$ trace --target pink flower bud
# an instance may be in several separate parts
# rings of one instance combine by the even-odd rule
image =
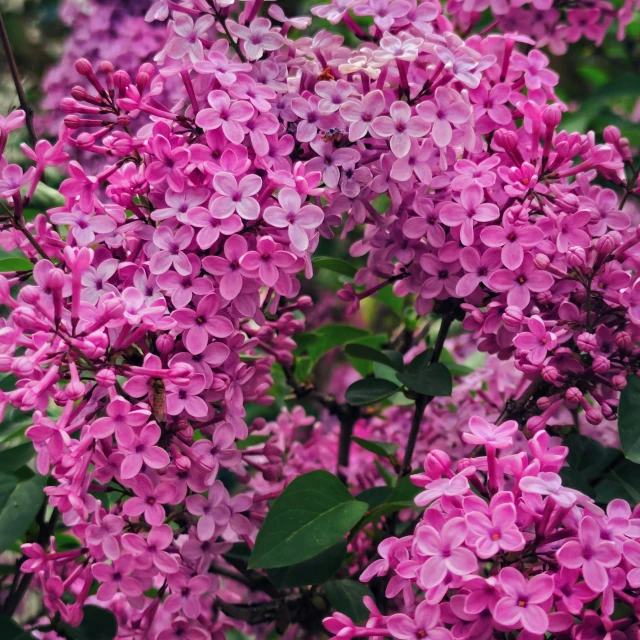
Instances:
[[[191,468],[191,461],[188,457],[184,456],[178,456],[175,460],[175,464],[178,469],[182,471],[189,471]]]
[[[537,253],[534,259],[534,263],[536,267],[541,270],[546,270],[552,262],[549,257],[541,253]]]
[[[268,465],[262,468],[262,474],[265,480],[269,482],[276,482],[280,480],[282,476],[281,467],[274,465]]]
[[[603,415],[601,410],[596,407],[591,407],[585,412],[585,416],[588,422],[593,425],[597,425],[601,423],[603,419]]]
[[[84,58],[76,60],[75,67],[76,70],[80,75],[87,76],[93,72],[92,66],[89,60]]]
[[[40,291],[37,286],[30,285],[26,285],[21,291],[19,295],[19,299],[29,305],[35,305],[40,299]]]
[[[175,339],[171,335],[167,334],[159,335],[156,341],[156,347],[161,354],[166,355],[170,354],[174,350],[175,346]]]
[[[81,398],[85,395],[85,385],[79,380],[69,382],[65,389],[67,397],[72,400],[77,400]]]
[[[141,94],[149,85],[151,80],[150,75],[144,72],[140,72],[136,77],[136,81],[135,83],[138,90]]]
[[[576,342],[577,345],[580,350],[586,353],[592,352],[597,346],[597,341],[596,336],[587,332],[583,332],[577,337]]]
[[[541,374],[544,380],[549,383],[554,384],[559,381],[561,376],[558,370],[555,366],[547,365],[542,369]]]
[[[612,384],[615,390],[622,391],[627,385],[627,381],[626,376],[622,375],[623,374],[618,374],[611,379]]]
[[[609,359],[603,356],[598,356],[593,359],[592,367],[595,372],[600,374],[604,373],[610,369],[611,365]]]
[[[506,328],[514,332],[518,332],[522,329],[522,325],[524,321],[524,314],[520,308],[513,306],[508,306],[502,316],[502,320]]]
[[[608,233],[601,237],[597,239],[596,244],[596,249],[600,255],[607,256],[614,252],[620,244],[620,238],[619,234]]]
[[[30,358],[24,357],[19,357],[14,359],[11,367],[11,371],[16,377],[23,378],[30,376],[34,372],[35,368],[34,362]]]
[[[526,427],[531,433],[535,433],[543,429],[546,424],[546,420],[541,416],[532,416],[527,420]]]
[[[562,113],[558,105],[548,105],[544,110],[542,114],[542,119],[544,123],[547,127],[556,128],[560,123],[562,117]]]
[[[536,402],[537,407],[542,411],[544,411],[548,409],[551,405],[551,400],[549,397],[545,396],[544,397],[540,397]]]
[[[64,117],[63,121],[66,127],[73,130],[79,129],[82,125],[82,120],[76,115],[68,115]]]
[[[614,336],[614,340],[618,348],[622,350],[627,351],[632,347],[633,341],[631,336],[628,332],[624,331],[619,331]]]
[[[114,73],[114,83],[115,87],[122,91],[123,91],[131,84],[131,80],[129,74],[123,70],[119,70]]]
[[[569,265],[575,269],[583,270],[586,266],[587,257],[585,249],[582,247],[575,246],[569,248],[566,253],[566,258]]]
[[[100,369],[96,374],[96,381],[101,387],[105,388],[109,388],[115,385],[116,381],[116,376],[115,372],[111,369]]]
[[[178,380],[179,381],[189,380],[194,374],[194,370],[192,366],[186,363],[179,362],[171,365],[169,371],[168,378],[173,382],[179,384]]]
[[[451,459],[446,453],[440,450],[434,450],[427,454],[424,464],[424,470],[429,477],[435,479],[448,474],[451,470]]]
[[[62,290],[64,286],[65,282],[65,274],[60,268],[56,268],[51,270],[48,276],[48,280],[47,284],[49,288],[53,291],[58,292]]]
[[[106,74],[110,74],[114,72],[114,65],[109,61],[101,61],[98,68],[100,72],[106,75]]]
[[[574,405],[580,403],[584,398],[582,392],[576,387],[572,387],[567,389],[565,393],[565,399],[570,403]]]

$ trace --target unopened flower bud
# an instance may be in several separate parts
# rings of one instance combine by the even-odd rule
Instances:
[[[114,73],[114,83],[115,87],[122,91],[123,91],[131,84],[131,80],[129,74],[125,71],[119,70]]]
[[[562,113],[558,105],[548,105],[544,110],[542,114],[542,119],[545,125],[548,127],[554,128],[558,126],[560,122],[562,117]]]
[[[614,340],[618,348],[622,350],[626,351],[630,349],[633,343],[632,337],[628,332],[624,331],[618,331],[614,336]]]
[[[607,256],[614,252],[620,244],[620,236],[617,234],[609,233],[604,235],[597,239],[596,244],[596,249],[600,255]]]
[[[188,457],[184,456],[178,456],[175,460],[175,464],[177,468],[181,471],[189,471],[191,468],[191,461]]]
[[[588,422],[593,425],[597,425],[601,423],[603,419],[603,415],[601,410],[596,407],[591,407],[585,412],[585,416]]]
[[[570,387],[565,393],[565,397],[567,401],[572,404],[578,404],[582,401],[584,397],[581,391],[576,387]]]
[[[587,332],[583,332],[576,338],[576,344],[580,350],[586,353],[591,353],[597,346],[597,341],[596,336]]]
[[[525,319],[522,310],[518,307],[512,306],[508,306],[502,316],[502,320],[506,328],[514,332],[519,332]]]
[[[81,398],[85,395],[85,385],[79,380],[69,382],[65,389],[67,397],[72,400],[77,400]]]
[[[551,405],[551,400],[548,396],[545,396],[538,398],[536,402],[537,407],[542,411],[544,411],[548,409]]]
[[[47,286],[53,291],[59,292],[63,289],[65,282],[65,275],[63,271],[58,268],[54,268],[49,272],[47,282]]]
[[[167,334],[159,335],[156,341],[156,347],[159,353],[165,355],[170,354],[174,350],[175,344],[175,339],[171,335]]]
[[[90,61],[84,58],[81,58],[76,61],[75,66],[76,71],[81,75],[87,76],[93,72],[92,66]]]
[[[568,249],[566,253],[566,257],[568,265],[576,269],[581,270],[586,267],[587,255],[584,247],[574,246]]]
[[[593,370],[597,373],[604,373],[610,369],[611,365],[609,359],[603,356],[598,356],[594,358],[592,365]]]
[[[623,375],[620,374],[615,376],[610,380],[615,390],[622,391],[627,385],[627,378]]]
[[[547,365],[542,368],[541,374],[544,380],[549,383],[554,384],[561,378],[560,374],[558,370],[555,366]]]
[[[265,480],[269,482],[276,482],[280,480],[281,476],[281,470],[278,466],[274,465],[268,465],[262,468],[262,474]]]
[[[187,363],[178,362],[174,363],[170,366],[168,377],[172,382],[176,382],[179,380],[188,380],[194,375],[194,370],[192,366]]]
[[[531,434],[536,433],[541,430],[545,427],[546,423],[545,419],[541,416],[532,416],[527,420],[526,424],[526,428]]]
[[[107,368],[108,369],[100,369],[96,374],[96,381],[98,385],[104,388],[109,388],[115,385],[116,381],[116,376],[115,372],[111,369]]]
[[[451,459],[446,453],[440,450],[435,450],[428,453],[424,463],[424,469],[428,476],[435,479],[448,474],[451,470]]]
[[[19,295],[19,299],[29,305],[35,305],[39,300],[41,296],[39,288],[35,286],[31,285],[27,285],[21,290]]]
[[[534,263],[536,267],[541,270],[546,270],[549,266],[551,262],[548,256],[539,252],[534,258]]]
[[[35,369],[35,365],[31,359],[26,357],[18,357],[13,359],[13,362],[11,367],[11,371],[15,376],[19,378],[23,378],[31,376]]]

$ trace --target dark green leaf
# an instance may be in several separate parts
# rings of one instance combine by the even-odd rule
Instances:
[[[622,450],[626,458],[636,463],[640,463],[640,379],[636,376],[629,376],[627,379],[627,385],[621,393],[618,410],[618,430]]]
[[[43,490],[47,480],[40,475],[19,483],[11,493],[0,513],[0,553],[4,552],[13,542],[23,535],[35,517],[43,502],[44,498]]]
[[[595,440],[582,435],[578,433],[571,433],[564,441],[564,445],[568,447],[569,451],[567,458],[567,462],[570,469],[576,472],[582,479],[588,483],[601,477],[604,470],[610,467],[618,458],[622,458],[620,451],[617,449],[605,447]]]
[[[29,204],[33,208],[44,211],[51,208],[63,206],[65,203],[65,197],[55,189],[46,185],[42,182],[39,182],[32,198]]]
[[[361,518],[367,509],[367,504],[354,500],[344,484],[335,476],[326,471],[319,470],[304,474],[293,480],[273,503],[258,534],[249,563],[249,568],[276,568],[290,566],[312,558],[341,540],[344,536]]]
[[[345,397],[347,402],[355,406],[363,406],[376,403],[394,394],[400,387],[389,380],[374,378],[365,378],[350,385],[346,392]]]
[[[400,317],[402,317],[402,313],[406,299],[397,297],[393,292],[393,285],[387,285],[376,294],[375,299],[379,301],[390,309]]]
[[[407,506],[415,506],[414,499],[422,489],[413,483],[409,474],[399,480],[388,500],[389,503],[403,504]]]
[[[358,500],[367,503],[370,510],[386,502],[391,494],[393,490],[391,486],[379,486],[377,487],[372,487],[363,491],[355,497]]]
[[[449,370],[443,363],[436,363],[426,366],[422,366],[418,372],[412,372],[408,370],[398,374],[398,379],[411,390],[426,396],[450,396],[452,392],[452,378]]]
[[[458,377],[462,377],[471,373],[475,370],[470,367],[458,363],[453,356],[448,350],[444,349],[440,357],[440,361],[447,366],[452,376]]]
[[[312,259],[312,264],[317,267],[323,268],[350,278],[354,278],[357,272],[357,268],[351,264],[343,260],[335,258],[323,256],[314,256]]]
[[[13,257],[4,258],[0,259],[0,273],[4,273],[18,271],[32,271],[34,264],[26,258],[17,256]]]
[[[354,442],[363,448],[375,454],[388,459],[394,457],[398,449],[398,445],[394,443],[390,443],[381,441],[368,440],[357,437],[352,437],[352,441]]]
[[[35,450],[31,441],[12,448],[6,449],[0,451],[0,470],[7,472],[12,472],[23,466],[31,460],[35,455]]]
[[[314,333],[302,333],[297,335],[296,335],[294,339],[297,345],[295,352],[296,354],[300,354],[306,351],[308,347],[315,343],[319,340],[319,336]]]
[[[308,346],[308,352],[313,364],[325,354],[335,348],[364,337],[370,335],[369,331],[348,325],[340,324],[330,324],[319,328],[315,333],[319,339],[311,345]]]
[[[91,605],[87,605],[83,607],[83,619],[81,623],[78,627],[72,627],[69,625],[64,625],[67,636],[74,640],[113,640],[116,636],[118,631],[116,618],[112,612],[106,609]]]
[[[314,557],[301,563],[277,569],[271,569],[267,571],[267,576],[277,589],[283,589],[322,584],[333,577],[342,565],[347,553],[347,543],[345,539],[341,541]]]
[[[270,439],[271,435],[269,433],[264,435],[250,435],[243,440],[236,442],[236,446],[238,450],[245,450],[252,447],[262,444]]]
[[[402,368],[398,369],[397,366],[397,359],[389,356],[387,352],[381,351],[363,344],[353,343],[345,345],[345,353],[351,357],[376,362],[397,370],[402,372]]]
[[[366,620],[369,614],[368,610],[363,603],[363,598],[366,596],[373,598],[373,594],[367,586],[359,582],[352,580],[337,580],[328,582],[324,586],[325,592],[330,603],[334,609],[346,615],[357,624]]]
[[[33,635],[23,629],[18,623],[8,616],[0,615],[0,640],[35,640]]]

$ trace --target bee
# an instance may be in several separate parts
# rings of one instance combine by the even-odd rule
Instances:
[[[163,379],[157,378],[153,378],[151,383],[152,395],[151,404],[154,417],[158,422],[165,422],[167,417],[166,408],[166,394],[165,385]]]
[[[316,77],[318,81],[326,80],[330,81],[335,79],[331,72],[331,68],[327,67]]]
[[[332,142],[337,143],[342,139],[343,133],[340,129],[336,128],[331,128],[324,134],[323,138],[324,142]]]

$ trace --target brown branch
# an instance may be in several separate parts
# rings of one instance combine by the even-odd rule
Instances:
[[[20,105],[26,116],[26,125],[29,135],[29,139],[32,147],[34,147],[38,139],[33,122],[34,112],[28,103],[26,97],[22,83],[12,50],[11,46],[1,13],[0,14],[0,37],[10,71],[17,94]]]

